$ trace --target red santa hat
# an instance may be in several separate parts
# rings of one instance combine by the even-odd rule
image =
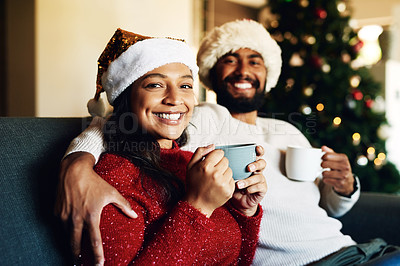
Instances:
[[[108,102],[112,105],[118,96],[135,81],[148,72],[154,69],[169,63],[182,63],[189,67],[194,77],[197,76],[198,69],[192,49],[182,40],[170,38],[154,38],[137,34],[120,29],[117,29],[99,58],[98,63],[98,72],[96,86],[96,93],[93,100],[92,98],[88,103],[89,114],[95,115],[104,116],[107,109],[104,102],[101,100],[100,95],[104,90],[107,95]]]

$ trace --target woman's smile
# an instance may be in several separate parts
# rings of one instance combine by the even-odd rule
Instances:
[[[181,123],[186,112],[184,113],[178,112],[174,113],[166,112],[164,113],[153,113],[157,118],[160,122],[172,125],[176,124]]]

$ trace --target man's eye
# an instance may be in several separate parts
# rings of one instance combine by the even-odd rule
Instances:
[[[257,61],[251,61],[250,63],[253,65],[261,65],[261,62]]]
[[[224,62],[229,64],[230,63],[236,63],[237,60],[233,58],[226,58],[224,61]]]

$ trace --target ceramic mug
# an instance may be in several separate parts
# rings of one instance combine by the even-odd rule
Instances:
[[[285,162],[286,174],[289,179],[300,181],[314,181],[317,177],[321,175],[324,169],[321,166],[322,161],[322,157],[325,153],[319,148],[312,148],[292,146],[288,146],[287,149]]]
[[[247,170],[247,165],[256,161],[256,144],[252,143],[250,144],[238,144],[218,146],[217,145],[216,149],[220,149],[224,151],[224,155],[229,161],[229,166],[232,170],[233,174],[233,179],[237,180],[241,180],[249,177],[252,173]]]

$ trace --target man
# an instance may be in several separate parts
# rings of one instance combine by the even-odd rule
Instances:
[[[359,184],[352,174],[347,156],[336,153],[328,147],[322,147],[326,153],[323,157],[322,167],[331,169],[313,182],[296,182],[287,178],[282,168],[287,145],[310,146],[306,138],[294,127],[284,121],[257,117],[258,109],[262,104],[265,92],[275,85],[280,74],[281,63],[280,48],[261,24],[248,20],[238,20],[223,25],[212,30],[202,41],[197,57],[200,79],[203,84],[216,92],[218,105],[212,104],[200,104],[195,110],[189,128],[189,143],[183,149],[193,150],[197,147],[212,143],[217,144],[227,144],[253,142],[264,147],[264,158],[267,163],[264,174],[267,180],[269,189],[262,203],[264,211],[260,232],[259,242],[254,261],[258,265],[303,265],[319,261],[345,247],[355,245],[354,241],[340,232],[341,222],[331,217],[343,215],[352,207],[359,197]],[[73,250],[78,254],[83,224],[87,224],[93,246],[98,262],[102,261],[101,239],[98,226],[101,209],[112,202],[131,218],[135,216],[124,199],[104,181],[95,175],[91,169],[102,150],[101,120],[96,127],[96,122],[72,143],[67,156],[62,165],[59,202],[61,218],[65,221],[71,216],[73,221]],[[253,165],[251,171],[264,168],[259,165]],[[237,185],[246,187],[246,179]],[[83,153],[69,153],[83,150]],[[91,152],[94,156],[84,152]]]

